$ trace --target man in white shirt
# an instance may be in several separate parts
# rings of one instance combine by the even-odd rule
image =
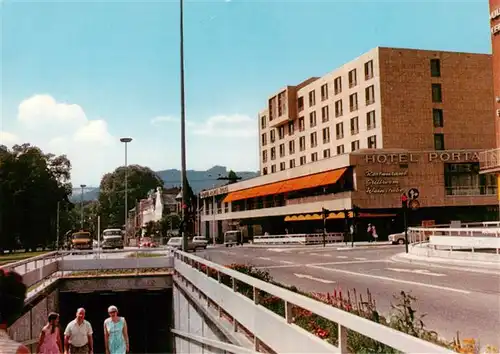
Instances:
[[[76,314],[76,318],[68,324],[64,333],[64,342],[65,354],[93,354],[93,338],[92,336],[93,332],[91,324],[85,320],[85,308],[79,308]]]

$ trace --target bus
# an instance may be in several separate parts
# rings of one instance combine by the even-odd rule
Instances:
[[[117,228],[115,229],[105,229],[102,233],[103,240],[101,245],[102,249],[123,249],[124,247],[124,235],[122,230]]]

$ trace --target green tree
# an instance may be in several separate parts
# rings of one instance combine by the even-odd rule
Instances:
[[[160,229],[163,236],[165,236],[170,233],[171,230],[176,230],[179,228],[181,221],[181,217],[177,214],[169,214],[163,216],[160,222]]]
[[[99,200],[99,210],[101,217],[101,224],[104,227],[122,227],[125,223],[125,204],[124,200],[125,196],[125,167],[119,167],[114,171],[103,176],[100,185]],[[159,187],[163,187],[163,181],[150,168],[137,165],[132,165],[128,167],[127,191],[128,189],[128,208],[132,209],[139,200],[146,198],[149,192]]]
[[[71,163],[65,155],[59,156],[44,153],[39,148],[27,144],[15,145],[10,149],[5,146],[0,146],[0,249],[16,249],[22,247],[29,249],[41,246],[53,245],[56,238],[57,216],[58,204],[60,212],[60,220],[66,221],[68,214],[64,211],[70,209],[71,204],[68,198],[72,190],[70,180]]]

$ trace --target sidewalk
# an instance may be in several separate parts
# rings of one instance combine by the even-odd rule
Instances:
[[[434,267],[439,268],[445,268],[464,271],[484,273],[491,274],[500,275],[500,263],[496,262],[488,262],[450,259],[435,257],[429,257],[403,253],[399,253],[391,257],[391,260],[395,262]]]

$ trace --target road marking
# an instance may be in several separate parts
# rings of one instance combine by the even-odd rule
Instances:
[[[397,272],[402,272],[418,274],[433,276],[439,277],[448,276],[445,274],[437,273],[433,273],[428,270],[422,269],[414,269],[416,270],[408,269],[391,268],[387,268],[385,269]]]
[[[375,275],[363,273],[360,273],[332,268],[328,268],[320,266],[312,265],[306,265],[307,267],[329,271],[342,273],[356,276],[365,277],[376,279],[389,281],[399,283],[414,285],[436,289],[443,290],[465,294],[471,294],[471,292],[466,290],[458,289],[430,284],[411,281],[391,278],[389,277]]]
[[[328,280],[319,278],[316,278],[309,275],[299,274],[294,273],[295,276],[299,278],[304,278],[320,282],[324,283],[329,284],[335,283],[335,281]]]
[[[342,259],[346,259],[349,257],[345,256],[338,256],[336,258]]]
[[[280,263],[289,264],[295,264],[293,262],[289,261],[281,260]]]
[[[321,254],[315,253],[310,253],[311,256],[321,256]]]
[[[309,266],[314,266],[335,265],[353,264],[372,263],[387,263],[387,260],[368,260],[364,261],[347,261],[331,262],[317,263],[305,264],[293,263],[290,265],[282,265],[260,266],[254,268],[258,269],[272,269],[300,267]]]
[[[265,257],[258,257],[258,258],[263,260],[267,260],[271,261],[271,258]]]
[[[353,259],[359,260],[363,260],[361,261],[366,260],[366,258],[360,257],[356,257]]]

